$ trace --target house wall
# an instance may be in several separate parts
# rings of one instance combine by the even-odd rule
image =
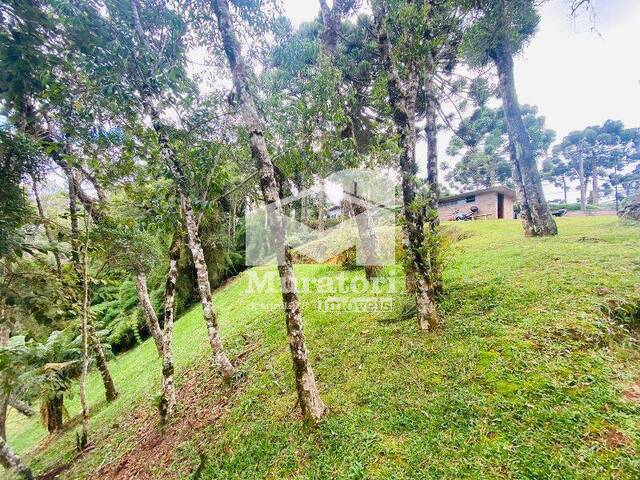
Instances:
[[[470,213],[471,206],[477,206],[479,210],[476,214],[481,215],[488,215],[487,219],[496,219],[498,212],[498,196],[497,192],[489,192],[475,195],[475,201],[467,203],[464,198],[460,199],[462,203],[458,203],[454,205],[442,205],[438,209],[441,220],[451,220],[456,209],[463,213]],[[504,219],[513,219],[513,199],[505,195],[504,202]]]

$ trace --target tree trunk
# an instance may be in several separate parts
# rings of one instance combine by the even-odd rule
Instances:
[[[303,329],[303,322],[289,248],[286,244],[281,206],[273,163],[269,157],[262,124],[258,115],[251,92],[245,63],[241,53],[241,48],[233,28],[228,0],[211,0],[221,34],[226,55],[233,77],[233,82],[245,124],[249,131],[252,156],[259,171],[261,188],[264,201],[274,209],[270,224],[272,239],[277,248],[278,266],[289,342],[292,358],[299,403],[306,423],[315,424],[325,415],[326,407],[319,394],[314,374],[309,361]]]
[[[566,180],[566,178],[563,174],[562,179],[563,189],[564,201],[565,206],[568,202],[568,188]]]
[[[12,407],[18,412],[27,417],[32,417],[35,413],[31,406],[19,399],[12,395],[9,395],[8,403]]]
[[[51,246],[53,243],[53,239],[42,204],[38,190],[36,181],[35,176],[32,176],[32,187],[36,204],[40,219],[42,223],[48,243]],[[59,254],[56,249],[53,253],[56,265],[56,274],[59,279],[61,276],[61,262]]]
[[[323,177],[320,181],[320,189],[318,197],[318,217],[317,230],[324,231],[326,227],[326,197],[325,182]]]
[[[365,273],[367,280],[371,280],[377,276],[382,267],[378,265],[379,259],[378,248],[378,240],[374,230],[373,223],[367,208],[356,200],[351,206],[358,230],[360,240],[365,253]]]
[[[70,220],[71,240],[71,256],[72,262],[77,272],[79,264],[79,239],[78,220],[76,196],[77,192],[72,178],[68,176],[68,195]]]
[[[394,66],[388,36],[382,24],[383,20],[381,11],[377,9],[375,15],[378,44],[383,64],[388,76],[387,86],[389,101],[392,108],[394,122],[399,135],[400,157],[400,164],[405,222],[407,230],[415,281],[415,295],[419,328],[426,331],[436,329],[438,322],[438,317],[435,299],[435,284],[432,275],[430,258],[424,256],[425,236],[424,232],[425,208],[417,194],[417,176],[418,169],[415,156],[416,135],[415,128],[415,105],[417,90],[417,72],[413,71],[409,73],[409,80],[405,86]]]
[[[28,466],[24,464],[20,457],[14,453],[12,449],[7,444],[4,437],[0,437],[0,461],[7,470],[14,470],[19,476],[21,478],[25,480],[31,480],[34,478],[32,472]]]
[[[88,328],[91,345],[94,352],[94,357],[96,361],[96,366],[101,375],[105,391],[105,395],[107,402],[111,402],[117,398],[118,394],[108,368],[108,364],[103,350],[91,319],[89,319]]]
[[[0,386],[0,438],[6,439],[6,422],[8,410],[10,392]],[[10,337],[10,329],[8,325],[0,323],[0,347],[7,347]]]
[[[8,410],[9,403],[9,399],[8,395],[4,392],[0,392],[0,438],[6,438],[6,422]]]
[[[136,269],[136,288],[140,306],[142,308],[149,332],[153,339],[160,357],[162,357],[163,349],[163,336],[156,313],[150,299],[148,291],[146,274],[140,269]]]
[[[213,308],[211,291],[207,267],[199,235],[197,221],[192,206],[186,179],[175,153],[169,142],[166,132],[158,112],[151,102],[153,93],[149,85],[144,85],[141,89],[142,104],[151,118],[160,148],[160,156],[172,173],[177,186],[187,229],[188,246],[191,252],[196,270],[196,275],[203,311],[203,316],[207,325],[210,344],[212,348],[214,364],[224,378],[229,380],[235,373],[235,369],[224,352],[223,345],[218,332],[217,316]],[[131,0],[131,6],[133,14],[133,23],[140,43],[145,43],[145,36],[140,20],[137,0]]]
[[[62,430],[63,424],[63,418],[64,396],[62,392],[58,391],[51,398],[46,400],[44,406],[46,410],[47,429],[50,434]]]
[[[96,365],[101,374],[105,390],[105,394],[107,402],[114,401],[118,394],[109,371],[105,355],[94,328],[91,318],[89,318],[89,336],[96,361]],[[71,229],[72,262],[77,273],[80,272],[79,261],[79,237],[77,211],[76,203],[77,187],[72,177],[68,177],[69,199],[69,205]],[[93,214],[94,209],[92,204],[87,206],[89,213],[95,222],[96,218]],[[98,220],[102,220],[102,216],[98,216]]]
[[[592,204],[596,207],[599,203],[599,179],[594,166],[594,171],[592,177]]]
[[[441,243],[439,229],[440,222],[438,208],[440,189],[438,181],[437,108],[437,96],[434,78],[437,67],[432,50],[427,51],[425,65],[425,79],[424,84],[426,97],[425,114],[425,132],[427,147],[427,185],[426,220],[428,224],[428,233],[425,237],[426,251],[428,255],[430,275],[433,291],[438,294],[443,293],[442,272],[442,266],[440,260],[440,253]]]
[[[89,332],[88,328],[89,320],[89,295],[88,250],[88,220],[85,216],[85,239],[83,253],[83,270],[82,268],[83,290],[82,319],[82,371],[80,381],[80,397],[82,409],[82,428],[78,447],[81,452],[87,447],[88,441],[89,408],[86,396],[86,381],[89,365],[88,341]]]
[[[169,268],[165,288],[164,321],[164,328],[163,337],[164,341],[163,350],[163,365],[162,369],[163,379],[162,385],[163,389],[160,407],[161,422],[165,423],[175,410],[176,400],[176,395],[174,379],[174,366],[172,342],[173,338],[173,329],[175,310],[175,299],[176,283],[178,275],[178,264],[180,257],[181,241],[181,229],[177,228],[173,238],[169,253]]]
[[[378,264],[378,239],[366,206],[356,200],[351,203],[351,209],[355,218],[361,244],[365,250],[365,275],[368,280],[374,279],[382,268]],[[335,62],[335,53],[342,16],[348,12],[356,3],[352,0],[335,0],[330,10],[325,0],[320,0],[321,16],[323,23],[323,30],[321,36],[321,48],[331,63]],[[345,107],[345,112],[350,122],[350,129],[359,152],[366,152],[366,136],[362,135],[362,125],[359,121],[357,111],[352,108]],[[337,98],[344,99],[339,87],[336,91]],[[324,220],[319,225],[320,229],[324,229]],[[322,186],[324,192],[324,182]]]
[[[191,252],[196,272],[196,278],[202,306],[204,319],[207,325],[209,340],[213,353],[214,364],[224,378],[229,380],[235,373],[235,369],[227,357],[219,334],[217,316],[213,306],[211,289],[209,279],[208,270],[199,236],[197,224],[190,199],[187,194],[186,179],[165,134],[159,124],[155,123],[161,148],[161,154],[166,163],[171,169],[178,187],[182,211],[184,215],[187,232],[188,245]]]
[[[498,47],[492,52],[491,56],[498,70],[499,82],[505,120],[509,136],[513,177],[521,209],[521,214],[525,235],[530,236],[544,236],[557,234],[557,226],[545,200],[542,184],[536,162],[536,156],[523,122],[515,88],[512,55],[508,47],[508,43],[505,38]]]
[[[415,295],[416,284],[412,257],[411,256],[411,248],[409,238],[409,233],[405,223],[402,224],[402,242],[404,258],[405,287],[406,293],[410,293]]]
[[[582,212],[586,214],[587,206],[587,180],[585,174],[584,162],[584,158],[581,156],[578,163],[578,176],[580,191],[580,203]]]

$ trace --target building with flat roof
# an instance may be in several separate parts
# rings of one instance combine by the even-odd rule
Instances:
[[[514,219],[514,211],[513,206],[515,201],[516,195],[514,191],[508,188],[500,186],[485,189],[462,193],[441,198],[438,205],[438,209],[441,220],[452,220],[455,213],[460,212],[466,214],[472,213],[474,219]]]

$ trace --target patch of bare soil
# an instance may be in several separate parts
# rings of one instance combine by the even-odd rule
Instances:
[[[608,449],[612,450],[627,447],[632,443],[631,439],[624,433],[614,427],[610,427],[605,430],[596,434],[592,434],[589,436],[591,440],[599,444],[604,445]]]
[[[640,403],[640,380],[632,385],[622,393],[623,397],[626,399],[631,401]]]
[[[229,384],[223,384],[218,376],[208,365],[184,372],[183,383],[177,392],[178,408],[172,420],[164,427],[160,425],[158,412],[143,406],[139,407],[127,418],[120,423],[120,428],[127,428],[127,424],[137,426],[134,436],[136,444],[121,457],[100,467],[90,478],[103,480],[114,479],[131,479],[142,480],[162,478],[167,479],[181,479],[186,478],[204,466],[207,457],[200,453],[199,465],[192,464],[172,465],[177,461],[176,452],[183,443],[187,442],[198,451],[202,453],[204,445],[209,442],[206,435],[207,428],[219,420],[228,410],[227,406],[233,397],[246,387],[246,378],[235,379]],[[254,344],[249,344],[233,362],[236,366],[242,362],[248,354],[258,347]]]

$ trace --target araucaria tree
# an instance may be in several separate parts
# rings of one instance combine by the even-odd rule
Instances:
[[[421,330],[434,330],[438,324],[436,294],[440,287],[440,268],[437,260],[439,242],[437,204],[439,193],[437,170],[437,117],[439,92],[435,82],[441,63],[453,64],[452,54],[455,50],[455,37],[441,31],[439,21],[451,15],[455,19],[456,11],[452,4],[444,3],[452,9],[445,13],[440,10],[445,7],[429,2],[392,2],[380,1],[374,3],[374,21],[380,59],[386,76],[388,100],[396,129],[400,154],[399,167],[401,179],[405,231],[407,237],[406,254],[409,259],[417,308],[418,323]],[[416,157],[416,124],[418,95],[422,92],[424,88],[427,147],[427,181],[424,189],[419,189],[418,168]]]
[[[256,107],[249,79],[249,68],[244,59],[234,26],[228,0],[211,0],[211,5],[216,16],[218,29],[221,36],[225,54],[231,71],[236,98],[245,126],[248,130],[252,156],[259,171],[260,183],[264,202],[272,207],[273,214],[269,217],[272,240],[277,249],[277,259],[290,349],[292,357],[299,403],[305,421],[312,424],[319,422],[324,415],[327,408],[320,397],[314,374],[309,361],[303,329],[303,319],[293,271],[291,252],[286,242],[283,214],[274,167],[269,154],[265,138],[265,128]]]
[[[491,61],[497,69],[499,84],[499,90],[510,143],[510,155],[513,179],[521,212],[522,222],[526,236],[557,235],[557,227],[547,205],[537,164],[536,152],[529,137],[523,120],[515,86],[513,56],[519,53],[534,33],[539,21],[535,0],[473,0],[477,17],[466,33],[463,50],[469,63],[476,66],[484,66]]]

